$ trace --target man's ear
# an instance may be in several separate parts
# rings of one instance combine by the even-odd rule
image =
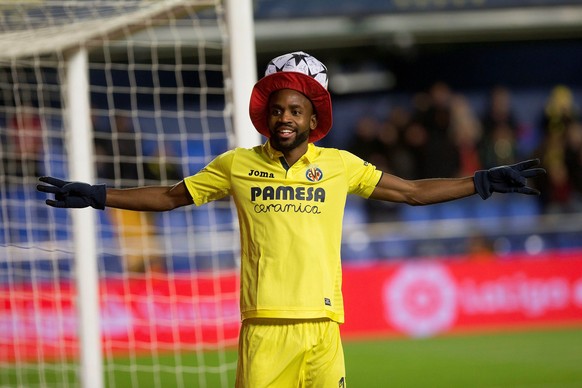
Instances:
[[[318,115],[314,114],[311,116],[310,123],[310,129],[313,130],[317,127],[318,122],[317,120],[317,116]]]

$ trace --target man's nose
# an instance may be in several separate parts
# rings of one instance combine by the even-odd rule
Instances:
[[[283,111],[279,117],[279,121],[282,122],[290,122],[291,112],[286,110],[284,111]]]

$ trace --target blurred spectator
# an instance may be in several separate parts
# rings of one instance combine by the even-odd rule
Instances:
[[[409,168],[410,179],[420,179],[426,177],[427,174],[425,173],[427,160],[425,153],[428,146],[428,132],[424,126],[419,122],[413,119],[405,128],[402,134],[402,140],[403,146],[407,149],[412,160],[412,162]]]
[[[572,92],[569,88],[563,85],[558,85],[553,88],[546,103],[542,117],[541,127],[545,136],[556,135],[563,134],[569,124],[580,120],[580,113],[577,106],[575,104]]]
[[[415,104],[417,118],[427,129],[430,135],[446,133],[450,125],[451,117],[451,103],[453,98],[453,94],[449,86],[445,82],[439,81],[431,85],[427,95],[416,96],[416,106]]]
[[[518,152],[518,133],[519,127],[511,106],[511,95],[508,88],[501,86],[496,86],[491,91],[488,105],[482,118],[483,136],[479,145],[482,167],[486,169],[501,165],[505,165],[515,163],[519,159]]]
[[[142,148],[136,135],[132,123],[129,117],[120,115],[116,115],[112,121],[110,127],[104,122],[100,122],[94,119],[95,131],[95,148],[97,159],[98,176],[109,181],[117,186],[128,187],[133,187],[139,184],[139,179],[145,180],[147,172],[144,168],[143,160],[137,150]]]
[[[381,152],[377,137],[379,124],[376,119],[368,115],[364,115],[358,119],[352,140],[349,142],[348,150],[363,159],[370,162],[370,156],[379,152]]]
[[[353,138],[348,148],[351,152],[368,162],[373,164],[387,172],[389,156],[380,139],[380,122],[375,118],[368,115],[364,115],[358,120]],[[384,201],[366,201],[363,205],[365,210],[365,219],[369,222],[379,222],[388,221],[393,217],[396,210],[394,205],[385,206]]]
[[[9,177],[35,177],[42,175],[43,157],[43,143],[41,121],[37,113],[37,109],[30,105],[18,105],[15,109],[15,113],[8,123],[6,142],[3,146],[3,161],[5,174]]]
[[[396,126],[387,121],[381,124],[377,140],[379,147],[378,156],[373,156],[370,158],[383,167],[383,171],[403,177],[410,175],[411,161],[407,154],[407,150],[404,149],[400,138],[400,133]]]
[[[496,259],[496,256],[493,242],[486,236],[480,233],[475,233],[467,237],[466,244],[467,246],[465,255],[468,260],[478,262],[484,262],[494,260]]]
[[[541,158],[548,172],[540,187],[542,194],[540,198],[544,207],[545,212],[552,213],[581,212],[582,208],[582,128],[579,119],[579,115],[570,90],[564,86],[556,86],[551,92],[545,107],[542,118],[542,129],[544,136],[542,144],[536,155]]]
[[[450,177],[457,176],[460,164],[458,151],[453,142],[450,135],[451,115],[451,105],[453,98],[453,94],[450,88],[446,83],[440,81],[434,83],[429,90],[428,95],[421,94],[415,98],[415,105],[414,120],[425,128],[427,132],[427,140],[425,145],[416,149],[423,153],[422,162],[422,178],[441,177]]]
[[[511,93],[509,89],[503,86],[495,86],[490,92],[488,103],[481,120],[483,128],[484,135],[489,135],[496,128],[500,126],[507,126],[512,132],[516,133],[518,129],[518,123],[512,108],[511,97]]]
[[[152,156],[146,157],[146,162],[144,167],[146,172],[146,184],[148,179],[154,181],[150,184],[169,184],[176,183],[183,179],[184,175],[181,167],[179,164],[170,162],[171,158],[176,157],[171,147],[157,148]]]
[[[479,156],[478,145],[481,139],[482,133],[482,129],[481,124],[469,103],[465,97],[461,95],[455,95],[451,102],[451,113],[450,132],[459,157],[459,167],[456,175],[460,177],[472,175],[476,171],[482,168]]]
[[[412,179],[415,175],[415,162],[409,148],[405,146],[403,137],[406,129],[410,121],[410,113],[402,107],[397,106],[391,109],[386,120],[380,124],[377,137],[380,147],[380,151],[385,157],[385,171],[403,178]]]
[[[415,161],[410,151],[403,143],[402,135],[409,121],[409,113],[401,107],[396,107],[391,110],[386,120],[379,125],[376,141],[377,144],[375,154],[370,155],[369,161],[385,172],[390,173],[405,178],[412,178],[416,175],[415,167]],[[365,201],[365,205],[367,209],[369,222],[383,222],[396,220],[398,216],[399,205],[395,203],[391,203],[383,201]]]
[[[577,121],[570,124],[566,130],[565,149],[565,156],[564,154],[566,168],[569,176],[573,192],[573,203],[574,201],[576,211],[582,211],[582,123]]]
[[[515,132],[509,125],[500,123],[494,127],[487,133],[483,137],[479,145],[481,163],[483,168],[486,169],[501,165],[514,164],[518,159],[518,145]]]

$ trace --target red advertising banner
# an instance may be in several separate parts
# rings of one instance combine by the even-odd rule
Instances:
[[[344,273],[344,291],[346,310],[346,322],[342,327],[342,333],[347,336],[402,335],[418,337],[467,330],[482,330],[545,325],[572,324],[582,324],[582,253],[572,254],[559,253],[540,256],[513,256],[509,259],[489,262],[478,262],[443,260],[405,262],[346,269]]]
[[[582,325],[582,251],[568,254],[559,253],[536,256],[513,256],[509,259],[487,262],[475,262],[455,260],[434,260],[371,264],[359,267],[345,266],[343,286],[346,310],[346,322],[342,327],[343,337],[388,336],[427,336],[469,330],[506,329],[569,324]],[[209,348],[236,345],[240,323],[238,296],[238,276],[235,272],[218,275],[187,274],[175,275],[155,274],[150,277],[136,277],[129,279],[103,279],[100,284],[101,324],[104,349],[122,353],[155,350],[187,349],[192,346]],[[61,281],[55,283],[0,285],[0,360],[27,360],[72,357],[78,353],[78,333],[74,284]]]
[[[118,352],[178,349],[196,345],[211,348],[236,344],[240,323],[238,299],[238,276],[234,272],[220,275],[188,274],[169,275],[157,274],[129,278],[105,279],[100,282],[101,328],[104,347],[110,351]],[[76,308],[76,294],[73,283],[67,280],[54,283],[11,285],[0,286],[0,360],[29,360],[51,358],[70,358],[78,354],[78,324]]]

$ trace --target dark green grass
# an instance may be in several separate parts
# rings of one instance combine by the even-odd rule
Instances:
[[[450,336],[425,339],[358,342],[348,342],[345,346],[348,385],[352,387],[442,387],[453,388],[504,387],[511,388],[528,387],[537,388],[582,387],[582,329],[486,334],[482,335]]]
[[[570,329],[446,336],[422,339],[381,339],[370,341],[344,341],[347,372],[347,385],[352,388],[415,387],[478,388],[482,387],[495,388],[565,388],[582,387],[582,327]],[[218,353],[184,353],[176,355],[161,354],[156,357],[119,357],[105,364],[105,382],[107,387],[218,387],[233,387],[236,361],[236,354],[234,350]],[[46,386],[51,387],[76,386],[77,379],[72,365],[28,365],[26,369],[0,368],[0,386]]]

